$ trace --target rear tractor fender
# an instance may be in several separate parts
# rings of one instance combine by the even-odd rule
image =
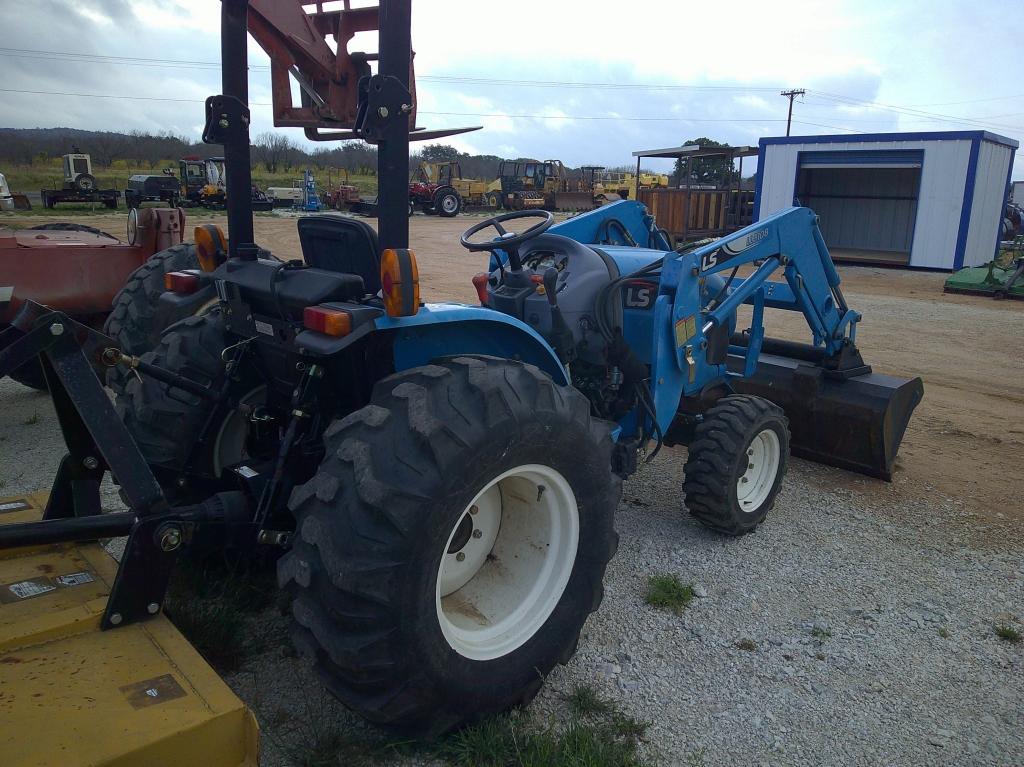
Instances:
[[[487,308],[453,304],[426,304],[415,316],[401,317],[380,317],[375,322],[376,330],[393,334],[394,367],[396,372],[428,364],[434,359],[466,354],[491,356],[517,360],[536,366],[552,377],[559,385],[569,385],[565,369],[554,351],[534,329],[517,319]]]

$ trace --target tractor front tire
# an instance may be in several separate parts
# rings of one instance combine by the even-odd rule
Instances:
[[[165,292],[164,276],[169,272],[200,268],[194,246],[190,243],[183,243],[166,249],[153,255],[131,273],[124,286],[115,296],[110,313],[102,331],[115,340],[122,351],[137,356],[156,348],[164,329],[185,317],[181,316],[169,317],[158,315],[157,308],[160,295]],[[117,393],[123,392],[126,381],[131,374],[122,366],[108,368],[106,384]],[[204,304],[202,308],[208,308],[209,304]]]
[[[601,603],[603,574],[618,544],[612,518],[621,493],[621,481],[612,473],[610,425],[592,418],[586,398],[573,388],[559,386],[537,368],[519,362],[487,357],[455,357],[395,374],[376,383],[370,404],[333,423],[324,436],[326,455],[315,477],[294,490],[289,504],[297,520],[292,550],[278,562],[278,582],[292,596],[292,637],[338,699],[365,718],[417,737],[430,737],[531,700],[552,668],[572,658],[585,620]]]
[[[790,439],[788,420],[778,406],[763,398],[749,395],[731,395],[722,398],[704,414],[703,420],[697,425],[693,441],[689,445],[683,486],[686,507],[703,525],[724,534],[736,536],[751,532],[762,522],[773,506],[787,468]]]

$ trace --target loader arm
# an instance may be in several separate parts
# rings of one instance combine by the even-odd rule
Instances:
[[[817,216],[807,208],[789,208],[706,246],[665,258],[655,307],[651,378],[657,424],[665,432],[690,400],[698,400],[717,388],[761,396],[783,407],[791,423],[794,454],[886,479],[891,478],[895,456],[912,412],[923,396],[921,378],[907,380],[876,374],[862,360],[854,339],[861,315],[848,307],[840,289],[840,280],[817,224]],[[764,308],[801,312],[811,332],[811,344],[764,338]],[[750,327],[734,334],[738,308],[744,304],[752,306]],[[741,279],[736,274],[743,266],[755,266],[754,272]],[[769,279],[781,271],[782,281]]]

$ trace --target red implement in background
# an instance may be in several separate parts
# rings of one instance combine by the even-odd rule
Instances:
[[[44,227],[64,227],[20,230],[0,229],[0,328],[8,324],[26,299],[63,311],[86,324],[100,328],[110,311],[114,296],[124,285],[129,275],[155,253],[181,242],[186,217],[181,209],[140,209],[127,243],[107,234],[68,224],[43,224]]]

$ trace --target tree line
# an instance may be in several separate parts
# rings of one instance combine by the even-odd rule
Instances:
[[[220,155],[224,152],[220,145],[209,145],[169,132],[154,134],[137,131],[125,133],[58,128],[34,129],[0,129],[0,164],[26,165],[45,164],[77,148],[90,155],[96,168],[108,168],[116,161],[122,161],[139,173],[160,173],[162,164],[189,156],[207,157]],[[341,169],[357,175],[376,175],[377,148],[360,141],[350,141],[309,149],[302,147],[286,133],[269,131],[253,137],[251,156],[254,168],[260,166],[270,173],[299,171],[305,168],[320,171],[330,168]],[[492,155],[472,155],[443,144],[430,144],[420,147],[413,143],[410,168],[414,171],[420,160],[435,162],[458,161],[463,177],[489,180],[496,177],[502,158]],[[692,184],[728,184],[736,182],[736,174],[727,160],[716,158],[702,158],[691,161],[688,167],[678,161],[671,181],[675,185],[688,181]],[[705,136],[684,142],[705,145],[723,145]],[[633,166],[622,166],[623,170],[633,170]]]

